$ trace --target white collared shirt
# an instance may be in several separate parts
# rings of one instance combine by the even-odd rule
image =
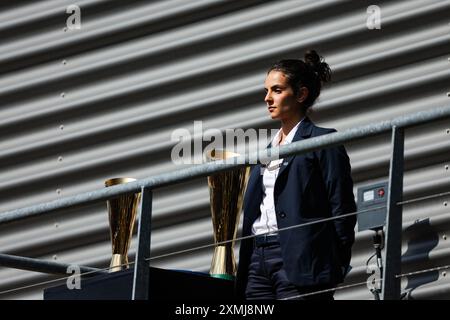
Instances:
[[[274,188],[279,169],[284,159],[278,159],[272,161],[266,166],[262,170],[261,174],[263,175],[263,199],[260,206],[261,215],[257,218],[252,227],[252,233],[256,235],[278,230],[274,202]],[[302,119],[288,134],[285,139],[280,145],[285,145],[291,143],[295,135],[300,124],[304,120]],[[272,147],[278,147],[281,133],[281,128],[275,136],[271,144]]]

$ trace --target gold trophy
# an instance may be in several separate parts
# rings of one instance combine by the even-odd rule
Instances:
[[[214,237],[215,243],[231,240],[236,238],[240,215],[242,208],[244,194],[248,180],[250,169],[251,167],[248,166],[208,176],[208,180]],[[233,249],[235,241],[220,245],[216,245],[213,256],[210,271],[210,276],[233,280],[236,273],[236,263]],[[223,160],[238,156],[240,154],[216,149],[208,152],[206,156],[208,160]]]
[[[127,254],[130,246],[133,230],[140,201],[140,192],[135,194],[127,195],[123,195],[117,198],[113,199],[107,201],[107,205],[109,217],[110,234],[112,245],[112,257],[109,272],[116,272],[128,268],[128,258]],[[114,178],[105,181],[105,187],[131,182],[137,180],[132,178]]]

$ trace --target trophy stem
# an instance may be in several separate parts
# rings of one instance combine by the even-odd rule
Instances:
[[[109,272],[111,273],[112,272],[120,271],[128,268],[128,259],[127,255],[117,254],[113,254],[111,260]]]
[[[235,278],[236,270],[236,266],[234,256],[234,252],[231,245],[222,245],[216,246],[214,252],[211,265],[210,275],[217,278],[232,280]]]

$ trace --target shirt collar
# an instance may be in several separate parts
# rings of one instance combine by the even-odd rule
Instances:
[[[302,118],[296,125],[294,128],[292,128],[281,145],[283,145],[291,143],[297,131],[299,126],[301,123],[305,118]],[[278,143],[281,132],[281,129],[279,129],[279,130],[275,136],[272,141],[272,142],[271,146],[276,147],[280,145]]]

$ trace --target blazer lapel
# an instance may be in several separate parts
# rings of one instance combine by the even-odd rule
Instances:
[[[310,137],[311,135],[313,125],[309,118],[305,116],[305,118],[301,123],[298,128],[296,133],[293,138],[292,142],[299,141]],[[283,174],[283,173],[290,164],[295,156],[296,155],[292,155],[283,159],[277,178]]]

